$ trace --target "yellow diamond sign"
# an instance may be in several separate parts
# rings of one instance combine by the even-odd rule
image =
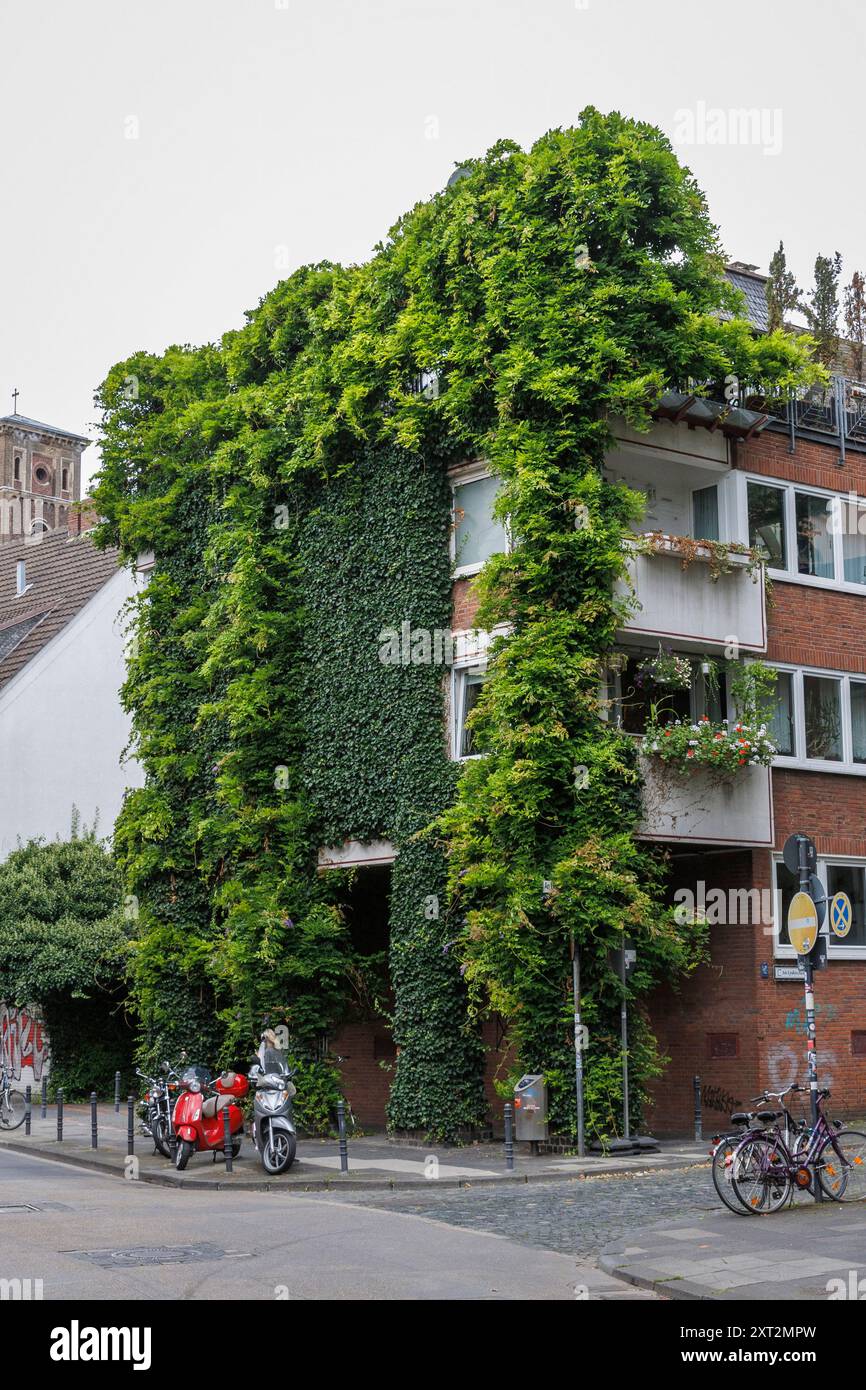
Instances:
[[[794,896],[789,907],[787,921],[789,938],[798,955],[806,955],[812,950],[817,939],[819,927],[816,905],[808,893],[798,892]]]

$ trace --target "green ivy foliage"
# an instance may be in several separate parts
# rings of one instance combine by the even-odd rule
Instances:
[[[38,1003],[49,1038],[52,1087],[64,1086],[67,1099],[79,1099],[96,1089],[102,1096],[113,1095],[115,1071],[120,1069],[128,1086],[135,1031],[124,1006],[129,948],[129,931],[122,907],[122,880],[115,862],[90,833],[62,842],[31,841],[15,850],[0,866],[0,998],[19,1006]]]
[[[101,389],[103,464],[96,496],[106,541],[156,553],[154,576],[134,615],[138,644],[125,693],[148,783],[128,798],[116,837],[129,888],[141,901],[133,989],[151,1047],[196,1035],[202,1047],[238,1048],[253,1035],[262,1009],[285,1017],[301,1044],[337,1027],[371,967],[350,936],[337,879],[316,874],[316,847],[345,838],[391,837],[399,849],[391,888],[390,1007],[399,1052],[389,1111],[392,1125],[452,1137],[484,1119],[478,1015],[491,1006],[507,1019],[520,1064],[549,1071],[555,1127],[570,1129],[570,939],[581,949],[591,1036],[587,1083],[594,1126],[616,1124],[612,1031],[619,995],[606,955],[627,931],[640,941],[634,996],[695,962],[701,945],[663,910],[659,866],[635,839],[640,794],[632,744],[598,717],[599,664],[622,617],[612,597],[637,499],[601,479],[612,413],[645,428],[661,390],[689,379],[722,382],[729,374],[779,390],[809,376],[808,341],[753,333],[722,273],[721,251],[700,190],[658,129],[588,108],[574,129],[549,132],[527,152],[505,140],[463,168],[465,177],[403,217],[364,266],[306,266],[277,286],[218,346],[135,355],[112,369]],[[502,480],[499,508],[515,539],[511,551],[489,562],[479,580],[483,623],[509,622],[474,721],[486,757],[456,770],[445,753],[442,668],[379,662],[375,649],[381,628],[449,626],[447,465],[480,456]],[[647,1024],[635,1009],[637,1091],[660,1066]],[[438,395],[412,389],[419,372],[438,372]]]

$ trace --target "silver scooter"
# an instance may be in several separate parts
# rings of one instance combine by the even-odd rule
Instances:
[[[275,1175],[285,1172],[292,1166],[296,1152],[296,1136],[291,1104],[297,1091],[291,1080],[292,1073],[287,1060],[274,1035],[268,1030],[263,1037],[256,1057],[249,1073],[249,1079],[255,1086],[253,1117],[253,1138],[265,1171]]]

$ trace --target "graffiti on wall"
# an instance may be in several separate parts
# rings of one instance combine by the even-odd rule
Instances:
[[[31,1068],[35,1080],[40,1081],[49,1059],[48,1038],[41,1018],[37,1010],[30,1006],[16,1007],[0,1002],[0,1053],[13,1079],[20,1080],[24,1068]]]
[[[797,1082],[804,1083],[806,1075],[805,1051],[781,1044],[771,1048],[768,1057],[768,1064],[771,1088],[780,1091]],[[817,1053],[819,1072],[819,1085],[832,1088],[834,1070],[837,1064],[836,1050],[819,1048]]]

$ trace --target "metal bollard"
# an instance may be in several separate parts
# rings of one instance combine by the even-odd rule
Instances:
[[[116,1070],[115,1077],[114,1108],[117,1115],[120,1111],[121,1095],[121,1072]]]
[[[134,1119],[135,1097],[130,1095],[127,1100],[127,1156],[132,1156],[134,1153]]]
[[[63,1092],[62,1088],[58,1088],[56,1095],[57,1133],[57,1142],[62,1142],[63,1138]]]
[[[25,1135],[29,1136],[31,1132],[32,1104],[32,1089],[31,1085],[27,1085],[25,1091],[26,1110],[25,1117]]]
[[[232,1147],[232,1142],[230,1128],[230,1108],[227,1106],[223,1111],[224,1143],[225,1168],[227,1173],[233,1172]]]
[[[348,1151],[345,1118],[345,1103],[341,1099],[337,1104],[337,1110],[339,1142],[340,1168],[341,1172],[348,1172]]]
[[[506,1169],[510,1171],[514,1169],[513,1106],[511,1103],[506,1103],[504,1107],[505,1159]]]
[[[45,1119],[47,1116],[47,1108],[48,1082],[47,1077],[43,1077],[41,1085],[41,1118]]]
[[[701,1079],[699,1075],[695,1075],[693,1079],[694,1093],[694,1118],[695,1140],[699,1142],[702,1140],[702,1110],[701,1087]]]
[[[97,1093],[93,1090],[90,1096],[91,1118],[91,1149],[98,1149],[98,1125],[97,1102]]]

